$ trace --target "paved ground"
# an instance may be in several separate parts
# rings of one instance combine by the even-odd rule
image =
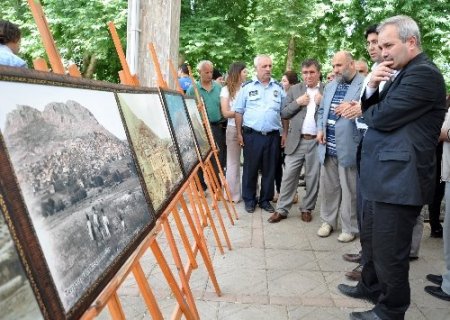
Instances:
[[[298,319],[324,320],[347,319],[350,312],[370,309],[371,305],[363,301],[347,298],[338,292],[336,287],[340,283],[353,284],[344,278],[344,273],[357,266],[342,260],[342,254],[359,251],[359,241],[343,244],[337,241],[338,232],[334,232],[329,238],[320,238],[315,234],[320,224],[317,211],[313,215],[313,221],[309,223],[301,222],[297,208],[292,209],[290,217],[277,224],[270,224],[266,221],[270,214],[258,209],[252,214],[246,213],[242,203],[235,206],[241,218],[233,226],[225,219],[229,236],[233,247],[232,251],[225,249],[224,256],[219,253],[210,230],[205,230],[214,267],[223,295],[219,298],[215,293],[203,264],[200,254],[196,257],[200,267],[193,272],[190,282],[199,313],[202,319],[238,320],[249,319],[285,320]],[[438,273],[443,270],[442,240],[429,237],[430,229],[426,223],[419,259],[411,263],[410,278],[412,297],[412,303],[406,315],[406,320],[421,319],[438,320],[450,319],[450,303],[432,297],[424,292],[423,287],[429,284],[425,279],[426,273]],[[141,261],[150,284],[156,296],[165,319],[170,319],[175,302],[166,283],[149,250]],[[118,292],[128,319],[149,319],[150,317],[133,278],[129,277]],[[159,242],[166,252],[170,252],[162,235]],[[99,318],[104,319],[110,318],[104,311]]]

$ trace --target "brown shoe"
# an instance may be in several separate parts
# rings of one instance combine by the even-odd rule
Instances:
[[[275,212],[267,221],[270,223],[277,223],[281,221],[282,220],[287,218],[288,217],[277,212]]]
[[[345,275],[349,280],[354,281],[359,281],[361,280],[362,266],[363,265],[358,265],[356,268],[349,272],[346,272]]]
[[[298,198],[298,194],[296,191],[296,193],[293,200],[293,204],[299,203],[298,202],[299,199]]]
[[[301,212],[301,220],[305,222],[310,222],[312,220],[312,216],[311,211],[305,211]]]
[[[355,263],[360,263],[361,259],[361,255],[360,253],[356,254],[353,254],[347,253],[342,256],[345,261]]]

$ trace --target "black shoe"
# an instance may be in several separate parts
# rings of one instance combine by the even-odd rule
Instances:
[[[359,312],[354,312],[350,313],[350,320],[381,320],[381,318],[372,310],[367,310],[369,311]]]
[[[441,286],[443,281],[443,279],[442,275],[440,275],[428,274],[427,276],[426,274],[426,279],[431,282],[437,285]]]
[[[430,235],[430,237],[435,238],[442,238],[443,236],[443,229],[441,228],[439,229],[432,229]]]
[[[355,254],[347,253],[342,256],[344,260],[350,262],[354,263],[358,263],[358,265],[361,261],[362,254],[360,253]]]
[[[353,298],[362,299],[366,300],[375,304],[377,303],[377,299],[374,298],[370,296],[364,292],[357,286],[352,286],[344,284],[339,284],[337,288],[341,293],[345,295]]]
[[[259,205],[262,209],[270,213],[274,213],[275,211],[274,207],[268,202],[264,202]]]
[[[441,287],[431,286],[426,286],[424,289],[425,291],[435,297],[443,300],[450,301],[450,295],[444,292]]]
[[[255,205],[249,203],[248,205],[246,202],[245,206],[245,210],[249,213],[253,213],[255,210]]]
[[[410,263],[411,261],[415,261],[419,259],[419,257],[411,256],[409,258]]]

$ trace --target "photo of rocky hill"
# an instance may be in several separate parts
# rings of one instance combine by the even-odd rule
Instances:
[[[9,83],[0,82],[3,103],[0,118],[5,120],[1,127],[3,138],[28,211],[60,298],[65,310],[69,311],[90,287],[105,275],[116,260],[154,218],[145,200],[131,152],[113,93],[100,91],[26,84],[16,84],[8,89]],[[34,97],[34,102],[13,93],[16,87]]]

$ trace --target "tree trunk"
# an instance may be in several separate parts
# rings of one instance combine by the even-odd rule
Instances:
[[[286,71],[292,71],[294,63],[295,53],[295,41],[294,36],[291,36],[290,40],[289,41],[287,55],[286,67]]]
[[[93,75],[95,70],[96,64],[97,59],[95,55],[91,55],[89,61],[89,63],[84,74],[84,78],[86,78],[91,79]]]
[[[137,75],[142,86],[156,86],[157,77],[148,46],[149,43],[153,43],[161,67],[161,71],[164,79],[168,84],[170,88],[175,88],[175,82],[178,78],[173,78],[170,72],[168,61],[170,59],[176,68],[178,61],[181,2],[169,0],[140,0],[140,26],[141,32],[139,40]]]

